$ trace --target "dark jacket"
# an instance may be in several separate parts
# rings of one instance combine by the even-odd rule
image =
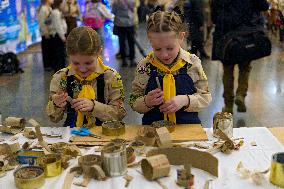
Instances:
[[[202,10],[203,4],[202,0],[186,0],[184,4],[184,18],[185,22],[191,25],[192,24],[199,28],[199,27],[203,26],[204,20],[203,14]]]
[[[215,25],[215,30],[213,34],[212,60],[219,60],[219,57],[216,56],[216,44],[221,38],[223,36],[229,32],[233,31],[246,30],[264,30],[264,19],[261,13],[262,11],[266,11],[269,7],[269,3],[265,0],[211,0],[211,13],[212,21]]]
[[[203,1],[201,0],[186,0],[184,4],[183,10],[184,12],[184,21],[188,24],[189,28],[189,36],[190,40],[195,40],[197,39],[202,40],[203,36],[203,34],[200,30],[200,27],[202,27],[204,22],[203,10]]]

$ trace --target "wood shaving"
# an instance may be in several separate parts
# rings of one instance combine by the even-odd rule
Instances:
[[[262,171],[252,171],[244,167],[242,162],[239,162],[238,166],[237,167],[237,172],[240,174],[241,178],[246,179],[247,179],[251,178],[253,182],[257,185],[262,185],[262,183],[263,183],[265,179],[264,174],[265,174],[269,171],[266,170],[261,172]]]
[[[133,179],[133,177],[127,174],[123,177],[126,181],[125,183],[125,187],[128,187],[130,183]]]
[[[253,140],[250,144],[252,145],[250,146],[257,146],[256,142],[254,141]]]

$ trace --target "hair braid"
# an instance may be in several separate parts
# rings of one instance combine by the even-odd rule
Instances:
[[[187,34],[187,25],[184,23],[183,23],[181,19],[177,13],[173,11],[173,12],[162,11],[158,11],[153,13],[152,13],[147,21],[147,33],[152,32],[170,32],[172,31],[176,33],[182,32],[186,32]]]

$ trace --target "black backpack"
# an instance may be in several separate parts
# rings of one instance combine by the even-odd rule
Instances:
[[[6,53],[0,53],[0,73],[5,73],[14,74],[19,72],[23,73],[23,71],[19,66],[19,59],[18,59],[16,54],[12,52],[8,52]]]

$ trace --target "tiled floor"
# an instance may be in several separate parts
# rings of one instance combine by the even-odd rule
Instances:
[[[235,127],[254,127],[258,126],[273,127],[284,125],[284,44],[280,44],[277,40],[273,39],[273,51],[271,56],[254,62],[250,78],[248,95],[246,100],[247,108],[247,113],[238,113],[234,107],[234,123]],[[48,97],[49,84],[52,74],[51,72],[44,72],[43,69],[40,49],[36,46],[21,55],[21,65],[25,72],[22,74],[17,74],[13,76],[0,75],[0,109],[3,118],[10,116],[25,117],[26,119],[33,118],[37,120],[44,126],[61,126],[62,122],[57,124],[51,123],[46,116],[44,111]],[[223,105],[222,65],[219,62],[207,60],[202,62],[205,71],[209,80],[210,90],[213,96],[213,100],[209,107],[204,111],[199,113],[204,127],[212,127],[212,122],[214,113],[220,111]],[[125,88],[126,97],[128,99],[132,81],[134,77],[135,69],[130,67],[124,68],[120,67],[121,62],[114,57],[118,49],[118,41],[116,36],[113,36],[111,31],[105,30],[105,43],[104,58],[106,64],[118,70],[122,76]],[[127,123],[141,123],[141,115],[131,110],[126,101],[127,115],[124,120]],[[147,53],[151,50],[146,38],[144,27],[140,27],[137,39]],[[142,57],[137,48],[136,52],[137,56],[136,60],[139,61]],[[209,53],[210,49],[210,42],[206,47]]]

